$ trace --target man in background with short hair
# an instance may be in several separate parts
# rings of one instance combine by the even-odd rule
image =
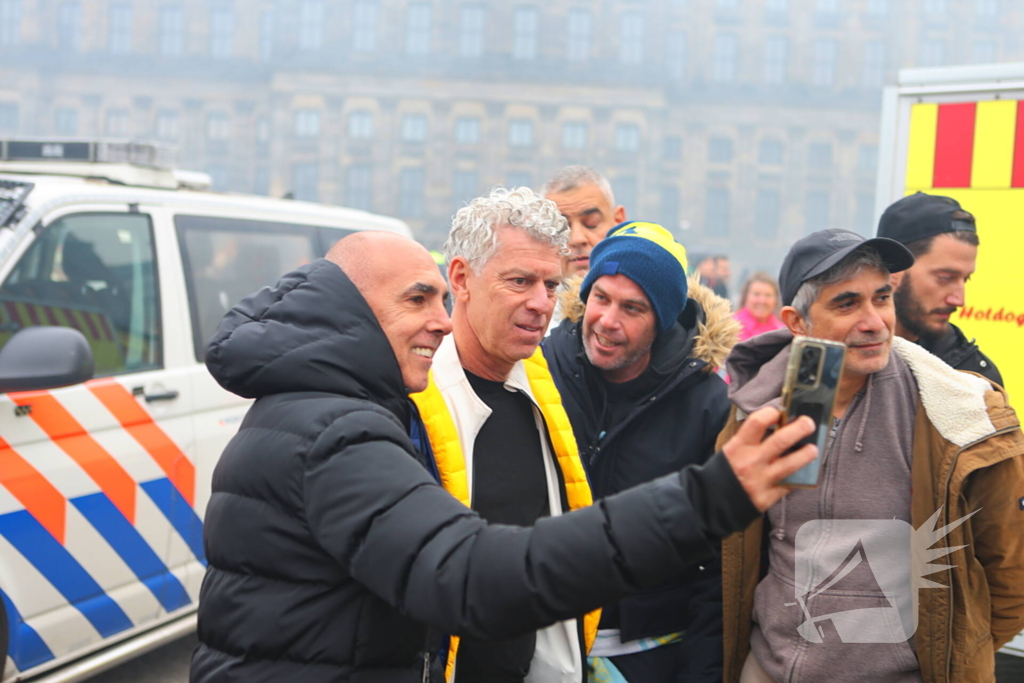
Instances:
[[[588,167],[580,165],[571,165],[560,170],[546,182],[541,192],[545,198],[555,202],[559,211],[566,219],[570,226],[569,253],[563,257],[563,276],[567,278],[577,275],[585,275],[589,270],[589,255],[594,246],[603,239],[613,227],[626,220],[626,211],[622,205],[616,205],[609,181],[601,174]]]
[[[961,208],[960,204],[952,198],[918,192],[899,200],[887,208],[879,221],[878,236],[893,239],[905,245],[915,257],[915,264],[904,272],[894,274],[896,317],[896,334],[916,343],[940,358],[954,368],[979,373],[1003,387],[1003,380],[995,364],[949,319],[965,303],[965,285],[974,272],[979,243],[974,216]]]

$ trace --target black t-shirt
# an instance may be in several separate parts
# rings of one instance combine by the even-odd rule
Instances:
[[[472,508],[490,523],[530,526],[538,519],[550,514],[547,481],[540,438],[536,425],[532,401],[522,393],[506,389],[503,382],[490,381],[466,372],[467,377],[475,393],[492,411],[475,440],[472,461]],[[456,683],[521,683],[528,673],[535,649],[536,633],[531,633],[518,638],[487,642],[465,637],[461,639],[457,657]]]
[[[534,415],[532,401],[524,394],[506,389],[504,383],[486,380],[467,372],[467,377],[475,393],[492,411],[475,439],[472,467],[472,508],[490,523],[530,526],[539,518],[550,514],[547,483],[540,438]]]

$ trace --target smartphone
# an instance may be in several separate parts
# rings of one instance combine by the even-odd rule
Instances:
[[[831,426],[835,395],[841,378],[846,350],[844,343],[801,336],[797,336],[792,343],[791,353],[787,366],[782,395],[783,403],[783,425],[805,415],[811,417],[816,426],[815,432],[796,444],[793,451],[809,443],[817,445],[819,454],[818,458],[783,480],[783,484],[794,487],[813,488],[817,486],[821,467]]]

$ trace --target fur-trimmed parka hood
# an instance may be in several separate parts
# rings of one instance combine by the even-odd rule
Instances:
[[[706,363],[705,371],[712,372],[724,366],[726,359],[738,340],[741,325],[733,318],[730,302],[714,293],[710,288],[699,283],[699,274],[695,273],[688,278],[688,310],[694,302],[701,313],[696,316],[697,328],[690,356]],[[559,304],[565,317],[574,324],[582,319],[586,305],[580,300],[579,293],[583,277],[577,276],[567,282],[559,297]],[[680,320],[691,313],[685,308]]]

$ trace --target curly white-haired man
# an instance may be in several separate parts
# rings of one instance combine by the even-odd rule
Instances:
[[[445,338],[434,357],[431,383],[427,390],[414,396],[427,432],[419,445],[432,449],[440,480],[450,492],[492,523],[530,526],[540,518],[590,504],[590,491],[557,390],[539,348],[554,310],[570,231],[555,204],[525,187],[511,189],[497,188],[458,211],[444,249],[453,301],[453,334]],[[565,621],[522,637],[498,642],[451,638],[446,679],[458,683],[520,681],[566,682],[582,680],[586,646],[596,631],[596,617]]]

